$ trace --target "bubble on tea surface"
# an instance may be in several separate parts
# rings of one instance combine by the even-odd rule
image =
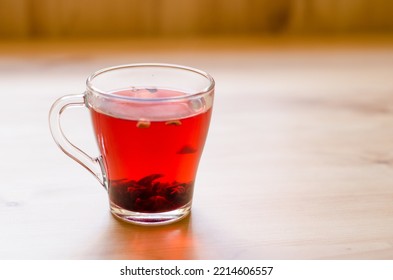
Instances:
[[[204,105],[201,99],[193,99],[189,101],[189,106],[193,112],[198,112],[202,110]]]
[[[132,87],[131,90],[130,95],[133,97],[145,99],[150,99],[155,97],[155,94],[154,94],[157,90],[153,91],[155,90],[152,88],[140,88]]]

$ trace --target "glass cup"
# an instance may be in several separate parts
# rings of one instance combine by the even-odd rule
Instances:
[[[191,207],[195,180],[200,159],[208,132],[214,96],[214,80],[210,75],[202,71],[188,67],[168,64],[133,64],[112,67],[97,71],[87,79],[85,94],[63,96],[52,105],[49,116],[50,127],[53,138],[63,152],[86,168],[95,176],[108,192],[111,212],[116,217],[131,223],[150,225],[170,223],[179,220],[189,214]],[[60,124],[61,113],[71,105],[89,108],[100,153],[99,157],[91,157],[70,142],[63,133]]]

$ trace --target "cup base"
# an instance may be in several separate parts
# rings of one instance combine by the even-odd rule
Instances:
[[[123,209],[111,202],[110,209],[112,214],[117,218],[125,222],[133,224],[149,226],[164,225],[176,222],[186,217],[191,211],[191,202],[178,209],[172,211],[157,213],[147,213],[135,212]]]

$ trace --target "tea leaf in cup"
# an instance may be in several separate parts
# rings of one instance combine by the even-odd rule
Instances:
[[[139,128],[149,128],[151,123],[150,122],[150,121],[141,120],[140,122],[139,120],[136,126]]]
[[[173,126],[178,126],[182,124],[180,120],[170,120],[172,121],[168,121],[164,124],[168,125]]]

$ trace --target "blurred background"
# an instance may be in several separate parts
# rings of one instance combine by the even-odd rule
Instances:
[[[18,39],[55,38],[102,38],[117,37],[121,38],[138,37],[189,37],[212,36],[236,36],[240,35],[253,36],[289,35],[293,36],[302,35],[329,35],[368,34],[373,33],[393,35],[393,1],[389,0],[238,0],[55,0],[0,0],[0,38],[4,40]]]

